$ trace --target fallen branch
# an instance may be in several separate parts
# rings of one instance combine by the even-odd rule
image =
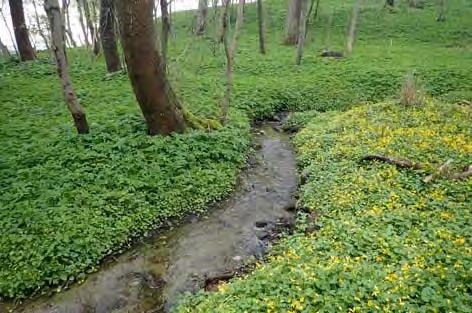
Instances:
[[[444,175],[447,171],[448,172],[450,164],[454,161],[451,159],[449,159],[439,167],[438,166],[437,172],[429,175],[423,179],[424,184],[425,183],[429,183],[432,182],[435,177]]]
[[[451,174],[452,179],[459,180],[460,180],[466,179],[472,176],[472,165],[470,165],[462,172],[453,174],[452,176]]]
[[[418,170],[423,168],[423,164],[413,162],[409,160],[397,159],[388,156],[380,155],[367,155],[363,157],[362,157],[361,161],[381,161],[390,164],[395,165],[402,168],[414,169]]]

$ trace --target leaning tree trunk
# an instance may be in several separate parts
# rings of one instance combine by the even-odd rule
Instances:
[[[165,71],[167,67],[167,59],[168,45],[169,37],[171,29],[171,24],[169,11],[168,4],[168,0],[160,0],[161,16],[162,31],[161,32],[161,54],[162,56],[161,65],[164,70]]]
[[[287,21],[287,25],[285,43],[289,45],[296,45],[299,37],[300,23],[301,16],[302,0],[289,0],[288,4]]]
[[[223,0],[222,30],[222,34],[226,58],[226,87],[225,94],[222,106],[221,122],[225,123],[228,117],[230,102],[233,86],[233,69],[234,59],[241,30],[244,18],[244,10],[245,0],[239,0],[237,11],[237,15],[236,22],[234,30],[233,37],[231,44],[229,42],[228,35],[229,13],[229,9],[231,0]]]
[[[303,54],[306,38],[306,34],[307,24],[306,20],[308,19],[308,11],[307,13],[308,5],[308,0],[301,0],[301,10],[299,24],[300,22],[299,29],[299,35],[297,41],[297,42],[296,65],[300,65],[302,60]]]
[[[104,54],[106,63],[107,69],[109,73],[115,72],[121,70],[121,66],[120,59],[117,47],[116,37],[115,33],[114,2],[113,0],[101,0],[100,15],[100,36]]]
[[[204,34],[206,27],[208,11],[208,0],[199,0],[198,10],[197,17],[197,21],[195,29],[195,33],[197,36],[201,36]]]
[[[23,6],[23,0],[9,0],[9,4],[16,41],[20,56],[21,61],[34,60],[36,59],[35,53],[30,41],[28,30],[26,26],[24,11]]]
[[[72,47],[77,47],[77,45],[73,37],[72,31],[71,28],[69,14],[69,10],[70,0],[62,0],[62,15],[64,31]]]
[[[354,5],[351,17],[349,28],[347,40],[347,53],[351,53],[352,52],[356,34],[357,22],[359,14],[360,8],[360,0],[356,0],[354,4]]]
[[[186,125],[181,107],[167,79],[166,74],[161,63],[161,58],[156,49],[156,38],[152,15],[153,1],[145,0],[116,0],[118,18],[119,18],[121,40],[123,47],[129,76],[137,99],[147,124],[149,135],[155,135],[159,134],[166,135],[175,132],[184,132]]]
[[[85,134],[89,132],[89,129],[84,109],[79,103],[71,82],[68,66],[64,49],[64,38],[61,12],[58,0],[44,0],[44,7],[48,17],[50,25],[51,37],[51,45],[55,58],[58,74],[63,91],[65,99],[68,105],[69,110],[73,118],[76,129],[79,134]]]
[[[264,20],[263,7],[262,0],[257,0],[257,11],[258,21],[259,41],[259,47],[261,54],[265,54],[266,52],[265,46],[264,29]]]

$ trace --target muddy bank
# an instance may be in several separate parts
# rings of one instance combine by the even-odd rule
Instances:
[[[234,273],[240,271],[246,261],[255,258],[260,258],[267,250],[275,235],[290,224],[293,217],[288,209],[293,207],[295,193],[297,185],[295,159],[288,136],[273,129],[272,125],[265,123],[255,128],[255,138],[257,150],[249,168],[241,176],[239,187],[230,198],[219,205],[206,216],[200,219],[194,218],[187,223],[159,234],[111,261],[106,262],[98,272],[89,276],[83,283],[54,296],[40,298],[15,307],[11,306],[0,306],[0,310],[29,313],[35,312],[74,313],[143,312],[167,312],[184,292],[194,292],[202,288],[210,290],[221,280],[229,279]]]

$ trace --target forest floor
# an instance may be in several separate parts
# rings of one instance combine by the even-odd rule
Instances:
[[[322,49],[343,50],[351,6],[344,1],[334,0],[323,3],[319,15],[310,28],[303,65],[294,67],[295,49],[282,45],[285,4],[267,0],[267,56],[259,55],[255,7],[247,5],[245,24],[236,58],[234,94],[229,124],[216,131],[197,130],[165,138],[148,138],[126,74],[107,75],[101,58],[95,59],[82,49],[68,52],[74,84],[88,115],[92,133],[77,137],[62,99],[53,65],[46,55],[35,63],[0,62],[0,158],[0,298],[23,298],[57,286],[84,279],[88,272],[96,271],[102,258],[127,246],[132,239],[170,220],[192,213],[203,213],[210,203],[223,199],[231,192],[251,146],[250,121],[272,117],[279,110],[300,111],[289,122],[301,130],[294,140],[299,156],[299,166],[307,181],[301,187],[299,203],[311,215],[316,211],[316,233],[305,232],[302,213],[299,232],[280,243],[266,263],[246,277],[220,287],[217,293],[203,293],[184,301],[179,311],[237,312],[246,311],[375,311],[379,307],[386,311],[427,311],[431,308],[460,312],[470,308],[471,258],[471,181],[455,181],[442,176],[425,185],[421,180],[449,158],[455,171],[471,162],[471,110],[457,103],[472,100],[472,26],[470,1],[456,0],[449,2],[446,22],[436,22],[435,4],[426,1],[424,9],[409,9],[402,3],[393,13],[377,1],[366,1],[359,19],[358,37],[353,54],[341,59],[320,58]],[[169,73],[186,110],[200,117],[216,117],[224,88],[224,55],[220,46],[215,46],[211,38],[197,39],[190,35],[192,12],[175,15],[175,37],[171,44]],[[403,107],[398,104],[400,86],[408,72],[413,72],[427,99],[422,107]],[[422,171],[397,169],[387,164],[357,162],[366,153],[384,153],[426,164]]]

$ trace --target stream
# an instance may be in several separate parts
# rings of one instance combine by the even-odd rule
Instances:
[[[49,313],[168,312],[184,292],[195,292],[203,288],[210,290],[216,286],[219,281],[231,278],[234,274],[244,269],[244,263],[252,259],[262,257],[278,233],[293,223],[294,196],[297,186],[295,158],[288,135],[274,130],[275,123],[266,122],[254,128],[256,152],[248,168],[240,176],[238,186],[229,199],[220,203],[210,210],[207,216],[201,218],[193,217],[179,226],[158,233],[153,237],[144,239],[122,255],[106,261],[97,273],[92,274],[81,284],[75,284],[69,289],[49,297],[45,296],[28,301],[15,307],[3,306],[6,312],[36,313]]]

